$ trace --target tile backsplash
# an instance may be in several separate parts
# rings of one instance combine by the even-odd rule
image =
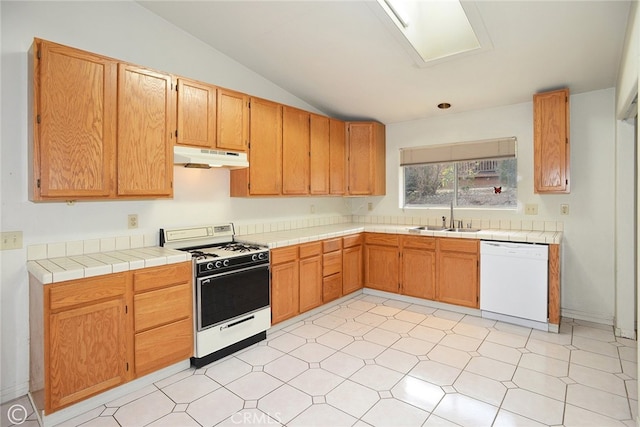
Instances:
[[[244,235],[289,230],[319,226],[348,223],[402,225],[442,225],[442,217],[410,216],[341,215],[325,216],[312,216],[278,221],[256,222],[243,221],[234,223],[236,234],[240,236]],[[27,257],[28,261],[118,250],[132,249],[158,245],[157,235],[140,235],[126,236],[31,245],[27,247]],[[563,222],[559,221],[504,220],[468,218],[461,217],[464,228],[469,225],[473,228],[488,229],[533,231],[557,231],[561,232],[565,229]]]

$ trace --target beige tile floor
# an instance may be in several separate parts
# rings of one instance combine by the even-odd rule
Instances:
[[[190,369],[61,424],[65,426],[195,426],[385,426],[633,426],[637,413],[637,341],[615,338],[611,327],[563,318],[559,334],[548,333],[468,315],[362,294],[271,333],[265,341],[200,369]],[[24,425],[36,425],[32,416]],[[3,405],[3,415],[10,403]]]

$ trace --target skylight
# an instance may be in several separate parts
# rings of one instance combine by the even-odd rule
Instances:
[[[401,33],[424,63],[435,61],[455,55],[477,50],[483,47],[464,9],[458,0],[378,0],[379,3]],[[479,29],[483,31],[481,24]]]

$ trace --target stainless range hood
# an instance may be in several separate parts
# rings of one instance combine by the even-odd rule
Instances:
[[[203,168],[220,167],[234,169],[245,168],[249,166],[246,153],[230,152],[224,151],[178,146],[174,146],[174,164],[189,167]]]

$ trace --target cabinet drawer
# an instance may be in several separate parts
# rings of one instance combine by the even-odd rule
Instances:
[[[277,249],[273,249],[270,254],[271,264],[274,265],[287,262],[295,261],[298,257],[298,246],[290,246],[286,247]]]
[[[154,327],[186,318],[191,316],[192,312],[192,292],[190,282],[185,284],[173,286],[135,295],[134,300],[134,319],[135,331],[138,332]]]
[[[136,293],[183,283],[190,282],[193,274],[193,265],[191,261],[172,264],[138,270],[133,273],[133,286]]]
[[[336,252],[326,253],[323,256],[323,277],[342,272],[342,251],[334,251]]]
[[[342,296],[342,274],[335,274],[328,277],[323,278],[323,304],[328,302],[336,299]]]
[[[333,238],[335,239],[330,239],[322,241],[323,245],[323,251],[324,253],[333,252],[341,249],[342,247],[342,239],[340,238]]]
[[[402,243],[403,247],[407,247],[419,249],[426,249],[435,250],[436,246],[436,239],[433,237],[406,236],[405,236],[402,236]]]
[[[388,246],[397,246],[399,241],[399,236],[394,234],[374,233],[367,233],[365,236],[365,244],[372,244]]]
[[[311,243],[301,244],[299,247],[299,256],[301,259],[320,255],[322,252],[322,242],[313,242]]]
[[[357,235],[352,235],[343,237],[343,247],[346,248],[356,246],[363,244],[364,240],[363,235],[361,234],[355,234]]]
[[[125,273],[116,273],[102,276],[76,280],[48,286],[49,292],[49,309],[56,310],[89,303],[122,295],[126,293],[127,277]]]
[[[451,238],[439,238],[438,241],[439,250],[444,251],[464,252],[471,253],[478,253],[479,244],[479,240],[473,239]]]
[[[135,335],[135,373],[138,376],[160,369],[183,360],[187,359],[193,355],[193,326],[191,318],[190,318],[146,331]]]

